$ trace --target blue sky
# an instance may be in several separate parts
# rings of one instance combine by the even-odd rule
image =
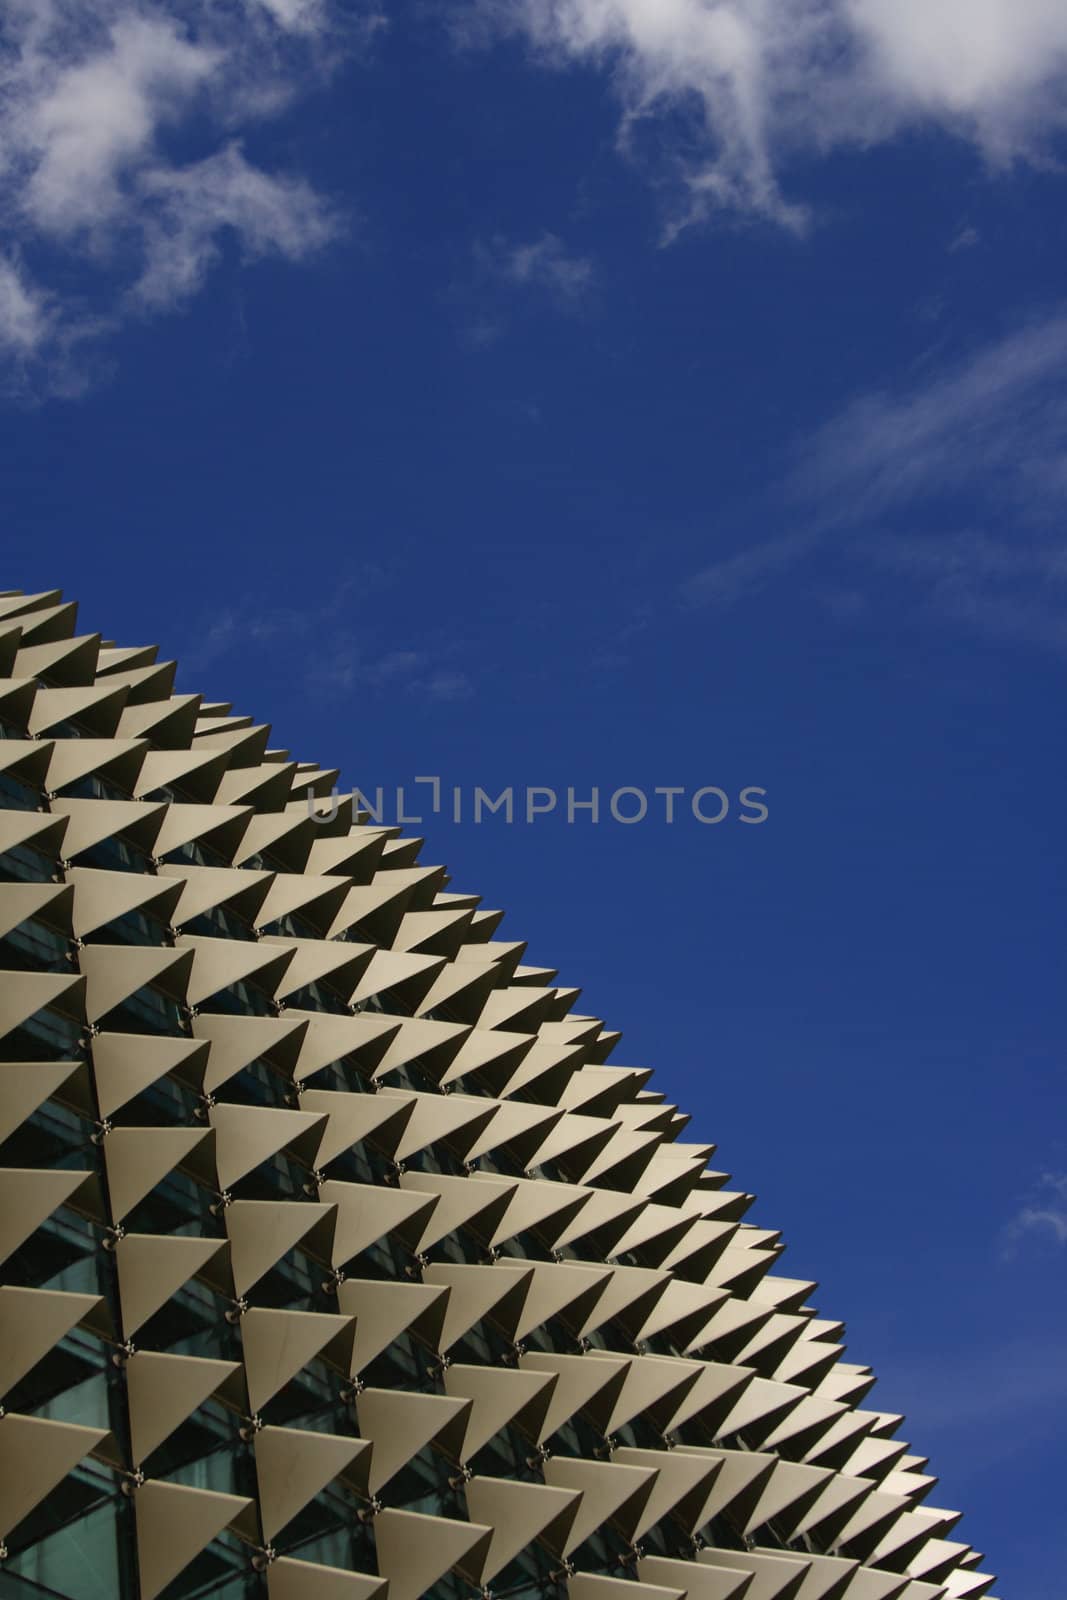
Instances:
[[[356,0],[235,0],[231,6],[16,1],[0,46],[0,371],[6,583],[77,595],[84,626],[180,656],[183,684],[273,721],[278,742],[369,789],[436,773],[447,786],[597,788],[766,787],[767,824],[664,822],[659,801],[642,824],[426,820],[427,857],[509,913],[503,930],[584,990],[582,1006],[625,1030],[617,1061],[650,1066],[790,1245],[782,1270],[820,1281],[819,1308],[848,1322],[849,1357],[880,1371],[874,1404],[909,1413],[904,1434],[942,1477],[934,1502],[966,1510],[960,1535],[987,1553],[1004,1600],[1047,1600],[1063,1592],[1067,1156],[1063,983],[1063,683],[1067,644],[1067,295],[1064,290],[1067,9],[1034,0],[476,0],[362,9]]]

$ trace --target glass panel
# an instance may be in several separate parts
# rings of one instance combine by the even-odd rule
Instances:
[[[10,1553],[2,1572],[26,1579],[48,1595],[62,1596],[64,1600],[117,1600],[134,1592],[124,1581],[120,1565],[119,1529],[127,1539],[133,1531],[116,1518],[116,1493],[102,1473],[94,1478],[80,1469],[68,1477],[48,1498],[46,1515],[35,1513],[21,1524],[8,1544]],[[65,1516],[65,1525],[50,1532],[43,1518]],[[11,1587],[12,1600],[26,1592],[25,1587]],[[85,1510],[79,1503],[88,1499],[93,1503]],[[32,1535],[33,1542],[22,1542]],[[0,1597],[7,1594],[0,1586]]]

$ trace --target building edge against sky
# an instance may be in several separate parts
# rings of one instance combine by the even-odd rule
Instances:
[[[617,1035],[498,929],[500,921],[397,828],[376,826],[332,794],[340,774],[269,747],[270,728],[226,704],[174,692],[174,662],[78,629],[76,606],[58,592],[0,595],[0,1257],[0,1597],[4,1600],[249,1600],[461,1600],[472,1595],[630,1600],[972,1600],[994,1582],[956,1528],[960,1513],[929,1504],[936,1478],[899,1434],[903,1419],[871,1408],[872,1372],[846,1358],[842,1325],[811,1307],[815,1285],[780,1273],[781,1236],[745,1221],[750,1205],[649,1070],[613,1064]]]

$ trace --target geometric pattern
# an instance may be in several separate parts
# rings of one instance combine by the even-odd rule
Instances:
[[[422,842],[332,799],[339,774],[270,747],[267,725],[174,688],[174,663],[76,631],[76,607],[58,593],[6,594],[0,608],[0,1600],[405,1600],[491,1597],[602,1600],[978,1600],[993,1581],[955,1530],[959,1514],[926,1503],[935,1480],[897,1433],[903,1418],[868,1408],[871,1370],[844,1359],[843,1326],[811,1308],[813,1284],[780,1274],[781,1236],[745,1221],[750,1205],[643,1069],[610,1064],[618,1037],[497,929],[502,917],[420,859]]]

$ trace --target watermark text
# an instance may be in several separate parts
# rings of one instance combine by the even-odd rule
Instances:
[[[769,818],[766,787],[748,784],[734,793],[716,785],[706,785],[691,791],[680,785],[657,785],[647,789],[626,784],[611,791],[596,786],[586,789],[545,785],[510,785],[494,793],[482,786],[446,785],[439,776],[420,776],[394,790],[381,785],[368,792],[355,788],[347,795],[332,789],[329,798],[308,793],[307,806],[309,818],[322,826],[337,820],[342,803],[351,803],[353,811],[366,813],[374,824],[420,825],[428,812],[456,824],[494,822],[510,825],[531,825],[551,815],[568,825],[636,825],[641,823],[718,825],[731,820],[750,826],[763,825]],[[407,808],[419,805],[418,814]]]

